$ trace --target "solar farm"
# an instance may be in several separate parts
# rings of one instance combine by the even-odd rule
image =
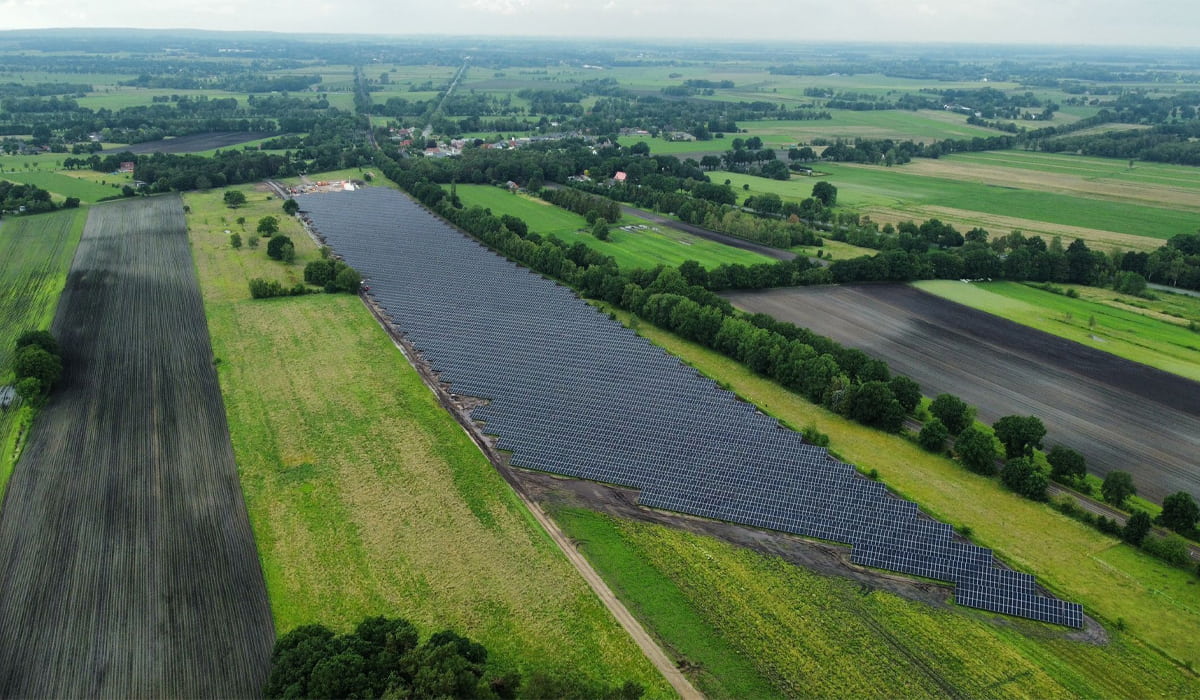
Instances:
[[[361,191],[303,196],[298,199],[320,237],[368,279],[371,296],[454,394],[488,400],[471,414],[510,456],[514,466],[639,489],[641,505],[852,545],[854,563],[954,583],[958,604],[1073,627],[1083,626],[1082,606],[1040,594],[1032,576],[1002,568],[990,551],[957,538],[950,526],[928,518],[912,503],[898,498],[774,420],[585,303],[570,290],[497,256],[398,192],[369,187]]]

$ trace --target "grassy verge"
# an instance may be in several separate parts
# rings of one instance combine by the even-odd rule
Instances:
[[[967,284],[955,281],[932,280],[915,283],[916,287],[933,294],[1108,353],[1195,380],[1200,381],[1200,334],[1178,323],[1145,313],[1134,307],[1123,308],[1090,299],[1068,297],[1016,282],[998,282]]]
[[[885,483],[935,517],[954,525],[969,525],[977,543],[992,548],[1014,567],[1034,573],[1040,582],[1056,594],[1083,603],[1087,613],[1110,622],[1122,620],[1129,632],[1181,663],[1200,664],[1200,607],[1195,602],[1195,594],[1163,596],[1164,585],[1175,591],[1194,591],[1200,582],[1194,574],[1166,566],[1131,548],[1119,568],[1104,561],[1110,550],[1130,548],[1049,508],[1003,491],[994,480],[968,473],[949,459],[927,453],[905,439],[863,427],[811,403],[725,357],[641,321],[638,332],[792,427],[813,426],[831,437],[834,452],[863,469],[876,469]]]
[[[251,222],[279,211],[279,201],[247,189],[249,203],[235,212],[222,207],[221,192],[189,195],[191,237],[235,452],[279,633],[313,621],[344,629],[368,615],[384,614],[408,617],[426,633],[450,626],[487,644],[497,667],[574,673],[610,683],[633,679],[649,687],[651,697],[670,695],[667,687],[463,431],[443,409],[355,296],[329,295],[258,301],[248,299],[247,280],[252,277],[292,280],[317,250],[292,219],[282,217],[282,231],[295,241],[298,261],[291,267],[266,259],[265,248],[233,250],[224,232],[239,215]]]
[[[456,190],[465,205],[489,208],[496,214],[510,214],[523,219],[532,231],[545,236],[554,235],[570,245],[579,242],[615,259],[622,269],[649,268],[659,264],[675,266],[689,259],[695,260],[705,267],[714,267],[723,263],[751,265],[771,261],[767,257],[695,236],[635,217],[625,216],[611,228],[608,241],[601,241],[590,234],[588,224],[582,216],[527,195],[514,194],[497,187],[484,185],[459,185]],[[622,227],[641,226],[645,228],[627,230]]]
[[[50,328],[87,216],[87,209],[76,209],[24,217],[11,217],[0,224],[0,387],[10,384],[13,377],[11,365],[13,348],[18,336],[26,330]],[[35,413],[27,405],[0,412],[0,495],[6,485],[15,464],[20,439],[27,430]]]
[[[984,613],[958,608],[937,608],[863,586],[848,579],[820,576],[781,560],[679,530],[563,507],[553,514],[624,601],[682,662],[699,689],[711,698],[828,697],[1105,697],[1196,696],[1200,691],[1193,676],[1135,640],[1119,633],[1106,645],[1073,640],[1061,630],[1025,620],[996,621]]]

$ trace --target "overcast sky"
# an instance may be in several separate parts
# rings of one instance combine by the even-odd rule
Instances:
[[[221,0],[0,0],[0,29],[64,27],[125,27],[391,34],[649,37],[756,39],[811,41],[961,42],[1126,45],[1200,47],[1200,1],[1183,0],[919,0],[909,3],[887,0],[429,0],[286,0],[279,2]]]

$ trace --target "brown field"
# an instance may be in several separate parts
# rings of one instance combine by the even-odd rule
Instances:
[[[903,285],[872,285],[851,287],[798,288],[726,295],[740,308],[794,322],[888,362],[894,372],[905,374],[920,383],[926,396],[952,392],[978,408],[978,418],[988,424],[1007,414],[1039,415],[1048,429],[1046,445],[1062,443],[1085,454],[1091,472],[1127,471],[1133,475],[1140,494],[1156,500],[1180,489],[1200,494],[1200,470],[1194,458],[1200,448],[1200,384],[971,309]]]
[[[227,147],[253,140],[262,139],[271,135],[267,133],[251,132],[213,132],[186,135],[173,138],[128,145],[107,149],[102,153],[130,152],[136,154],[167,153],[173,154],[198,152]]]
[[[274,633],[263,577],[235,464],[179,196],[130,199],[92,208],[52,325],[63,349],[64,379],[39,416],[7,490],[0,529],[0,695],[7,697],[257,697],[266,678]]]

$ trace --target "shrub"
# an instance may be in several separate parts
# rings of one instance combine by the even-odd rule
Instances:
[[[240,249],[242,246],[242,239],[240,234],[235,232],[230,235],[230,245],[235,249]]]
[[[956,439],[955,452],[960,462],[968,469],[976,473],[990,476],[995,473],[995,464],[998,455],[993,437],[982,430],[972,426],[962,431]]]
[[[1150,554],[1167,562],[1179,566],[1186,566],[1190,561],[1190,550],[1187,541],[1177,534],[1172,533],[1163,538],[1153,537],[1147,537],[1142,543],[1142,548]]]
[[[1122,532],[1122,538],[1127,542],[1135,546],[1140,546],[1151,529],[1151,520],[1149,516],[1145,511],[1139,510],[1135,510],[1129,519],[1128,519]]]
[[[289,246],[293,245],[290,238],[282,234],[276,234],[269,240],[267,248],[267,253],[270,258],[277,260],[281,260],[283,255],[283,248],[285,245]]]
[[[1101,486],[1102,497],[1106,502],[1119,508],[1124,506],[1127,499],[1136,494],[1136,489],[1133,483],[1131,475],[1122,471],[1113,471],[1106,475]]]
[[[1041,501],[1046,500],[1046,491],[1048,484],[1048,478],[1042,471],[1038,470],[1030,459],[1023,457],[1008,460],[1001,472],[1001,481],[1009,489],[1029,499]]]
[[[930,403],[929,412],[940,420],[951,434],[957,435],[970,426],[973,419],[973,409],[958,397],[950,394],[940,394]]]
[[[925,422],[917,438],[918,444],[925,450],[936,453],[940,453],[944,451],[946,446],[946,441],[949,436],[949,432],[943,423],[938,418],[932,418]]]

